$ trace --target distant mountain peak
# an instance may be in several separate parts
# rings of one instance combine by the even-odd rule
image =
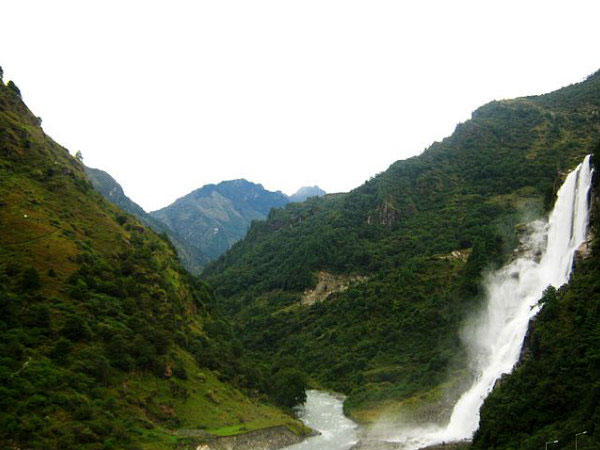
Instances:
[[[236,184],[244,184],[261,186],[262,185],[258,183],[254,183],[249,181],[244,178],[237,178],[239,179],[225,180],[220,182],[219,185]]]
[[[326,194],[326,192],[316,185],[312,186],[305,186],[301,187],[298,191],[289,197],[290,202],[300,202],[304,201],[308,198],[318,196],[318,197],[322,196]]]
[[[244,178],[238,178],[240,179],[225,180],[218,183],[210,183],[202,186],[202,187],[195,189],[188,194],[176,200],[174,203],[193,197],[198,198],[209,196],[214,192],[230,192],[234,191],[239,192],[271,192],[264,188],[262,184],[249,181]],[[281,193],[280,191],[276,191],[276,193]]]
[[[153,218],[159,221],[179,235],[183,236],[186,243],[197,248],[211,259],[215,259],[246,234],[248,227],[253,220],[264,220],[272,207],[282,207],[289,202],[288,197],[280,191],[273,192],[265,189],[262,185],[240,178],[203,186],[180,198],[170,205],[159,210],[150,213]]]

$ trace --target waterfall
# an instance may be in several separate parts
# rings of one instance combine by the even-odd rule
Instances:
[[[510,372],[518,360],[529,321],[539,310],[538,301],[549,284],[557,288],[568,282],[576,250],[585,241],[589,216],[588,196],[591,185],[592,172],[589,154],[580,165],[569,174],[557,194],[557,200],[547,222],[537,221],[528,225],[529,232],[522,242],[523,253],[500,269],[488,275],[484,283],[487,302],[485,309],[472,326],[465,330],[466,342],[476,377],[472,385],[459,399],[453,409],[449,423],[444,427],[431,425],[403,430],[390,441],[403,443],[406,449],[410,450],[445,442],[470,439],[479,426],[479,410],[495,383],[502,375]]]

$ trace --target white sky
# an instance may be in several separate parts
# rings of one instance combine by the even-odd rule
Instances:
[[[81,149],[87,165],[104,169],[117,179],[130,197],[148,210],[156,209],[205,184],[241,177],[290,194],[301,186],[317,184],[328,192],[349,191],[396,161],[422,152],[424,148],[448,135],[479,106],[491,100],[546,92],[580,80],[600,68],[599,33],[600,1],[354,1],[350,0],[248,1],[58,1],[0,0],[0,59],[5,82],[13,78],[33,112],[42,117],[45,131],[73,153]]]

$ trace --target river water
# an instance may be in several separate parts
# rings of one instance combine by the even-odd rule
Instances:
[[[297,409],[298,417],[308,426],[322,434],[308,438],[300,443],[285,448],[285,450],[348,450],[358,442],[358,428],[356,424],[345,416],[343,412],[343,397],[323,391],[309,390],[307,394],[307,400],[305,404]]]

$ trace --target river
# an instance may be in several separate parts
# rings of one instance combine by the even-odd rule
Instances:
[[[301,407],[297,408],[298,417],[308,426],[321,433],[319,435],[308,438],[300,443],[285,448],[284,450],[348,450],[358,442],[358,425],[346,417],[343,412],[343,397],[323,391],[308,390],[306,403]]]

